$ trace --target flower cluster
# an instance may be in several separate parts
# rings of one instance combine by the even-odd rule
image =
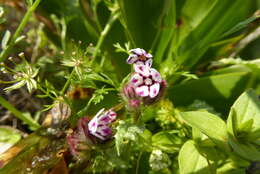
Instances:
[[[103,141],[108,139],[112,135],[112,131],[110,127],[110,124],[116,119],[117,115],[114,111],[110,110],[106,111],[102,108],[90,121],[88,117],[85,117],[79,119],[76,129],[71,133],[71,134],[67,136],[67,141],[70,148],[71,153],[75,156],[79,158],[81,157],[81,151],[88,150],[93,145],[97,142],[97,138]]]
[[[123,90],[124,96],[128,99],[129,103],[130,106],[135,107],[136,107],[136,105],[140,104],[140,99],[146,104],[151,104],[158,100],[161,97],[165,87],[166,87],[166,82],[162,79],[160,74],[156,69],[152,68],[152,55],[148,53],[144,50],[139,48],[137,48],[135,49],[130,50],[130,54],[127,60],[128,65],[129,64],[133,64],[134,71],[128,84],[126,84]]]
[[[90,133],[91,134],[98,138],[102,140],[106,140],[112,133],[112,131],[110,127],[108,126],[114,121],[115,121],[117,114],[111,110],[105,112],[104,109],[101,109],[96,115],[88,124],[88,128]]]

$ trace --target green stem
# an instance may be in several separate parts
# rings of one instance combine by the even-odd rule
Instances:
[[[39,84],[38,83],[37,88],[50,98],[55,101],[56,99],[56,98],[52,96]]]
[[[63,87],[61,92],[61,96],[63,96],[70,83],[73,76],[75,72],[75,68],[73,68],[72,72],[70,74],[68,79]]]
[[[138,174],[139,172],[140,162],[143,152],[144,151],[141,151],[138,156],[136,167],[136,169],[135,174]]]
[[[30,18],[32,14],[35,10],[41,1],[42,0],[37,0],[32,4],[34,5],[30,6],[28,10],[22,20],[15,32],[11,40],[6,49],[3,50],[0,55],[0,62],[3,62],[8,56],[10,51],[11,51],[15,44],[16,39],[19,37],[25,26]]]
[[[6,100],[1,96],[0,97],[0,104],[7,109],[12,113],[14,114],[14,116],[21,120],[31,127],[35,128],[36,129],[40,128],[40,126],[37,122],[33,120],[28,118],[19,111]]]
[[[90,64],[91,65],[92,65],[96,58],[99,50],[100,50],[100,48],[106,36],[111,28],[113,24],[118,18],[120,14],[119,12],[114,12],[116,13],[111,13],[110,19],[108,21],[105,27],[102,32],[101,31],[100,37],[95,48],[95,50],[93,54],[93,58]]]

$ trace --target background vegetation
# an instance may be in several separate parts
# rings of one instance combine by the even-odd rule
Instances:
[[[259,0],[83,0],[6,0],[1,2],[0,15],[1,47],[0,60],[1,64],[0,129],[0,174],[27,173],[144,173],[216,174],[257,174],[260,170],[260,105],[258,96],[260,92],[260,56]],[[122,90],[132,70],[126,62],[129,52],[132,48],[142,48],[153,55],[153,65],[167,82],[167,88],[163,98],[151,106],[140,106],[140,119],[135,121],[136,112],[129,111],[122,98]],[[118,119],[113,125],[114,137],[105,142],[99,142],[87,149],[83,149],[77,157],[72,155],[66,138],[77,125],[78,120],[85,116],[92,117],[102,108],[112,108],[118,113]]]

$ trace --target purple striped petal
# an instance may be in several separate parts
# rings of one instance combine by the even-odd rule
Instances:
[[[153,80],[159,83],[161,83],[162,79],[160,74],[156,69],[152,68],[150,69],[151,75]]]
[[[97,130],[99,122],[98,124],[98,120],[97,117],[94,117],[88,124],[88,128],[90,132],[95,132]]]
[[[152,98],[156,97],[158,95],[160,88],[160,84],[158,83],[156,83],[151,86],[150,87],[150,91],[149,96]]]
[[[138,60],[138,56],[133,54],[132,54],[128,57],[127,62],[128,64],[132,64],[136,62]]]
[[[146,53],[145,50],[144,50],[140,48],[134,48],[136,49],[131,49],[130,52],[135,54],[139,56]]]
[[[141,76],[137,73],[136,73],[132,76],[131,80],[130,80],[132,85],[136,87],[142,84],[143,82],[143,77]]]
[[[91,134],[98,138],[102,140],[106,140],[106,137],[104,137],[99,133],[101,132],[90,132]]]
[[[108,127],[103,127],[100,131],[101,135],[106,137],[111,135],[112,134],[112,130]]]
[[[150,58],[154,57],[151,55],[153,54],[147,53],[143,54],[146,56],[144,57]]]
[[[147,65],[149,67],[153,66],[152,65],[153,60],[152,59],[148,59],[145,61],[145,65]]]
[[[136,94],[142,97],[145,97],[149,95],[149,90],[148,86],[144,86],[146,85],[138,87],[134,90],[136,90]]]
[[[150,73],[150,68],[148,66],[144,65],[142,65],[134,64],[134,68],[135,72],[136,72],[142,75],[142,76],[149,77]]]
[[[109,117],[111,122],[115,121],[117,116],[117,115],[114,111],[110,110],[107,112],[108,117]]]

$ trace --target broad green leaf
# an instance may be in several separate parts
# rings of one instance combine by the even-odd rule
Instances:
[[[181,117],[190,125],[198,129],[203,133],[206,135],[214,142],[219,146],[227,149],[227,138],[228,140],[227,134],[226,125],[224,121],[220,118],[217,116],[212,114],[205,111],[204,112],[198,111],[193,111],[189,112],[184,112],[180,113]]]
[[[260,159],[260,152],[258,148],[251,144],[246,142],[238,142],[238,141],[233,138],[235,137],[229,136],[229,140],[228,138],[229,143],[233,149],[236,154],[241,157],[245,159],[253,162],[254,161],[259,161]]]
[[[152,146],[168,153],[174,153],[178,151],[179,150],[182,143],[182,141],[178,136],[176,131],[161,131],[163,132],[156,133],[156,134],[152,136]]]
[[[186,106],[192,104],[195,100],[199,100],[204,101],[208,104],[214,107],[216,111],[226,114],[228,112],[229,108],[233,103],[238,96],[246,89],[250,78],[250,73],[247,71],[241,71],[243,72],[238,72],[223,74],[214,75],[207,77],[203,77],[197,80],[193,80],[182,84],[171,87],[169,87],[168,96],[173,101],[174,105],[179,106]]]
[[[260,136],[259,132],[260,126],[259,127],[260,121],[260,107],[259,100],[257,96],[253,90],[248,90],[241,95],[236,101],[232,107],[228,119],[227,124],[229,135],[229,142],[232,147],[237,154],[242,157],[248,160],[253,161],[260,159],[260,152],[256,146],[251,143],[259,141]]]
[[[228,127],[232,126],[230,124],[234,125],[232,127],[234,128],[235,125],[235,130],[232,131],[236,132],[243,131],[244,128],[245,130],[245,126],[249,127],[252,129],[249,131],[253,132],[256,131],[260,129],[260,103],[258,97],[254,91],[252,90],[245,91],[235,102],[232,107],[228,120]]]
[[[183,145],[179,153],[179,157],[178,158],[179,164],[180,174],[213,174],[212,171],[215,173],[213,168],[211,167],[213,166],[209,166],[206,158],[201,154],[196,146],[194,141],[190,140]]]

